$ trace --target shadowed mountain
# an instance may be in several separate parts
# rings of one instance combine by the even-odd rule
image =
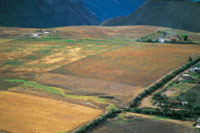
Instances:
[[[126,16],[130,14],[134,11],[140,6],[144,3],[145,0],[83,0],[83,4],[97,16],[98,16],[99,20],[101,21],[109,19],[115,17],[122,16]]]
[[[98,24],[98,21],[96,16],[86,8],[83,5],[81,0],[0,0],[0,26],[6,26],[27,27],[36,27],[40,28],[51,27],[61,26],[78,25],[93,25]]]
[[[197,32],[200,32],[200,2],[198,1],[194,1],[174,0],[149,0],[146,2],[132,14],[130,16],[113,18],[109,20],[103,22],[101,25],[113,26],[124,25],[147,25],[160,26],[174,28],[180,29]]]

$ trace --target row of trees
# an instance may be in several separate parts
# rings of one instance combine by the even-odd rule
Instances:
[[[147,108],[149,109],[143,108],[144,109],[133,108],[135,109],[131,109],[131,112],[146,114],[151,115],[156,115],[165,116],[169,118],[184,120],[188,118],[194,118],[200,115],[200,110],[193,110],[191,113],[191,110],[179,110],[164,108]]]
[[[91,130],[100,124],[104,121],[109,118],[110,118],[114,117],[118,114],[122,112],[119,110],[113,110],[115,109],[112,110],[96,119],[87,124],[80,128],[76,131],[74,132],[77,133],[84,133],[90,130]]]

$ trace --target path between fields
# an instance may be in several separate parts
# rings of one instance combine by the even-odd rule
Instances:
[[[153,93],[142,100],[140,106],[137,108],[150,107],[158,107],[154,105],[152,105],[151,101],[153,96],[164,88],[168,86],[171,82],[177,80],[181,75],[187,71],[188,71],[189,68],[187,69],[181,73],[177,75],[177,76],[172,79],[166,84],[164,86],[157,90]],[[165,75],[163,76],[159,79],[147,87],[146,89],[148,89],[148,88],[156,83],[158,83],[163,78],[167,75],[171,73],[175,70],[185,65],[185,64],[171,71]]]

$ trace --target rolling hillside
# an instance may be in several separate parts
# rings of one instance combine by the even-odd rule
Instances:
[[[104,22],[100,25],[114,26],[123,25],[147,25],[160,26],[174,28],[186,30],[191,31],[200,32],[200,24],[199,26],[200,20],[200,2],[198,1],[193,1],[173,0],[148,0],[144,5],[137,9],[134,13],[127,17],[120,17],[111,19]]]
[[[143,4],[145,0],[83,0],[83,4],[90,10],[97,15],[100,21],[101,21],[115,17],[122,16],[127,16],[137,9],[137,8]]]
[[[3,26],[7,26],[28,27],[36,27],[38,28],[62,26],[75,25],[93,25],[98,24],[98,21],[95,15],[86,8],[83,5],[81,0],[41,0],[43,1],[37,0],[14,0],[16,1],[10,0],[0,0],[0,25]]]

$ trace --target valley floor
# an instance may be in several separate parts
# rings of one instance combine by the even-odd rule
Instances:
[[[156,32],[167,28],[148,26],[129,26],[115,27],[81,26],[79,27],[67,27],[47,29],[34,29],[12,28],[1,27],[0,30],[0,113],[0,131],[27,132],[43,131],[48,132],[68,131],[73,130],[92,120],[105,112],[115,109],[127,108],[130,102],[147,87],[166,74],[184,64],[188,61],[189,55],[193,58],[200,56],[200,46],[191,44],[166,44],[154,43],[136,42],[136,39]],[[154,122],[160,126],[165,125],[171,127],[172,124],[158,121]],[[174,130],[181,131],[182,126],[177,126]],[[144,120],[147,124],[153,120]],[[200,34],[190,33],[195,37]]]

